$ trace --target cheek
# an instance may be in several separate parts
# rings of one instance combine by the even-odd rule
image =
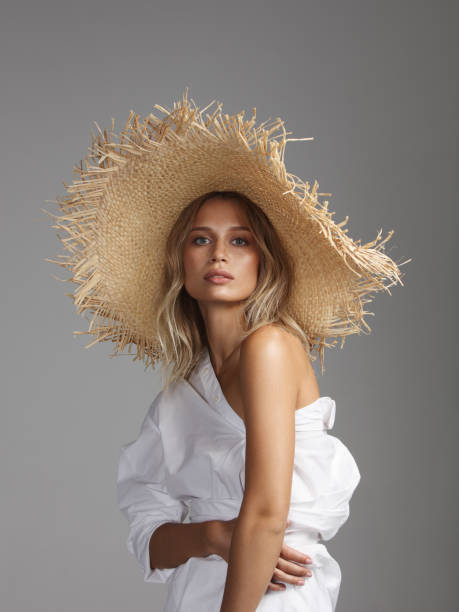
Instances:
[[[188,248],[190,249],[184,249],[183,254],[183,270],[185,283],[190,286],[196,282],[201,280],[201,276],[202,270],[205,265],[206,254],[204,253],[205,249]]]
[[[259,257],[258,252],[250,252],[252,253],[247,253],[245,257],[243,262],[241,262],[246,271],[249,270],[251,274],[256,277],[258,276],[259,261]]]
[[[196,261],[196,255],[194,250],[189,248],[185,248],[183,252],[183,263],[184,269],[189,271],[192,270],[195,265]]]
[[[251,253],[251,260],[254,267],[254,268],[258,268],[260,259],[260,255],[258,249],[254,249]]]

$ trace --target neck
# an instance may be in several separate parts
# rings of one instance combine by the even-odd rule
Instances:
[[[240,303],[235,304],[221,303],[217,304],[210,304],[200,305],[201,314],[202,314],[205,326],[210,356],[216,374],[220,373],[230,359],[234,359],[235,355],[239,352],[240,346],[242,339],[243,329],[241,321],[242,307]]]

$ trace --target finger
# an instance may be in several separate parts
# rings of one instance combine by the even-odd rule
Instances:
[[[278,591],[282,591],[286,589],[286,588],[285,584],[279,583],[278,583],[271,581],[268,585],[267,590]]]
[[[280,558],[274,570],[273,576],[276,580],[280,580],[284,582],[296,583],[298,579],[303,579],[308,578],[312,576],[312,572],[309,568],[293,563],[291,563],[281,559]]]
[[[296,549],[291,547],[284,543],[281,550],[281,557],[290,561],[295,561],[304,564],[309,564],[313,562],[310,556]]]
[[[284,572],[276,568],[273,575],[277,581],[281,581],[285,583],[296,585],[300,585],[304,584],[306,580],[311,577],[307,575],[293,575]]]

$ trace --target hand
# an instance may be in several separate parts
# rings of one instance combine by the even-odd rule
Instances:
[[[285,590],[285,582],[293,584],[298,584],[299,579],[304,580],[312,575],[311,570],[303,566],[306,564],[311,564],[312,560],[309,556],[302,552],[283,543],[280,556],[267,590]],[[284,582],[274,582],[274,579],[281,580]],[[286,527],[292,522],[288,520]]]
[[[277,564],[267,590],[285,590],[285,582],[293,584],[297,584],[298,579],[304,579],[309,576],[310,570],[303,565],[312,562],[311,558],[304,553],[285,544],[283,544]],[[218,555],[228,562],[233,530],[237,519],[235,518],[227,521],[213,520],[208,523],[208,536],[212,553]],[[274,582],[274,580],[282,580],[283,582]],[[287,521],[286,528],[290,523],[292,521]]]

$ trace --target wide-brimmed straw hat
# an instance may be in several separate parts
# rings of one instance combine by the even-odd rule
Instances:
[[[349,218],[336,224],[326,202],[320,202],[318,197],[332,195],[318,192],[318,181],[311,186],[286,170],[284,156],[287,142],[312,138],[289,138],[281,118],[256,125],[256,108],[249,119],[244,118],[244,110],[234,115],[223,114],[221,102],[211,113],[206,112],[215,102],[200,110],[188,96],[188,87],[179,102],[174,102],[172,110],[154,105],[164,116],[159,118],[152,113],[144,118],[132,111],[119,137],[115,135],[113,118],[110,130],[98,128],[92,136],[88,156],[76,168],[72,185],[64,183],[67,193],[56,200],[61,214],[55,215],[46,210],[58,223],[52,227],[65,232],[64,236],[57,234],[67,253],[48,260],[70,270],[72,277],[64,280],[78,284],[71,297],[79,313],[91,313],[90,328],[73,334],[90,334],[96,338],[84,348],[106,341],[117,343],[112,357],[135,345],[137,349],[134,359],[142,359],[147,367],[161,358],[161,349],[156,337],[155,320],[164,270],[166,240],[178,215],[189,202],[206,192],[228,190],[242,192],[260,207],[270,219],[294,265],[294,276],[288,312],[307,334],[312,350],[319,353],[323,368],[323,349],[335,345],[338,337],[342,338],[342,346],[347,335],[371,330],[364,318],[364,304],[372,301],[372,294],[402,282],[399,267],[383,250],[393,231],[383,239],[380,230],[375,240],[362,245],[348,236],[344,226]]]

